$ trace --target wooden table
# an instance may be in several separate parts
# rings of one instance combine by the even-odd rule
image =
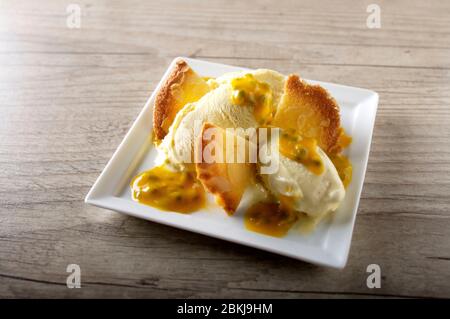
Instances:
[[[366,24],[367,6],[375,1],[301,1],[206,1],[11,1],[1,1],[0,10],[0,297],[283,297],[450,297],[450,1],[378,1],[381,11],[381,28],[369,29]],[[294,72],[308,78],[373,89],[381,94],[369,163],[347,267],[341,271],[314,266],[302,262],[130,217],[84,204],[83,199],[131,125],[172,59],[180,55],[251,68],[264,67],[287,73]],[[73,263],[81,266],[81,289],[67,289],[66,284],[66,266]],[[382,285],[380,289],[368,289],[366,266],[377,263],[381,267]],[[73,2],[81,9],[81,28],[71,28],[73,8],[67,8]]]

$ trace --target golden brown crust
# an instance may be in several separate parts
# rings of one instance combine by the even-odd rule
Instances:
[[[160,89],[157,94],[153,111],[153,126],[155,135],[157,139],[162,139],[167,133],[162,127],[163,121],[167,118],[174,103],[173,98],[171,92],[171,87],[174,85],[182,82],[185,75],[190,69],[189,65],[183,60],[179,60],[175,65],[173,70],[169,75],[166,81]]]
[[[207,92],[208,88],[206,82],[194,72],[184,60],[178,60],[167,79],[158,92],[156,96],[153,112],[153,126],[155,137],[159,140],[163,139],[167,132],[177,112],[187,103],[194,102]],[[196,92],[194,92],[190,95],[186,91],[193,88],[189,86],[192,82],[197,82]]]
[[[334,153],[340,150],[338,140],[341,133],[340,123],[339,106],[333,97],[322,87],[318,85],[311,85],[302,80],[296,75],[290,75],[287,80],[285,86],[285,92],[277,112],[274,119],[273,124],[284,129],[294,129],[300,134],[316,138],[320,147],[327,153]]]
[[[202,155],[206,145],[212,141],[209,139],[205,139],[204,133],[206,129],[213,128],[217,129],[220,134],[216,134],[213,138],[223,138],[225,131],[209,123],[204,123],[199,139],[202,154],[196,154],[196,158],[203,160],[196,164],[197,177],[208,191],[215,195],[217,203],[230,215],[234,213],[239,205],[241,199],[247,185],[254,171],[254,165],[247,163],[204,163]]]

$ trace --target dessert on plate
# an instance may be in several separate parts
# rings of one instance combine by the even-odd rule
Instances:
[[[183,60],[179,60],[157,93],[153,111],[153,138],[159,154],[154,167],[134,177],[130,184],[134,200],[163,210],[181,213],[192,213],[203,208],[211,197],[230,217],[243,214],[245,226],[250,230],[273,236],[283,236],[297,225],[311,229],[325,217],[336,211],[344,199],[347,187],[351,181],[352,167],[349,159],[341,153],[352,142],[341,126],[338,104],[323,87],[309,84],[296,75],[285,76],[275,71],[264,69],[251,71],[227,73],[217,78],[205,78],[198,74]]]

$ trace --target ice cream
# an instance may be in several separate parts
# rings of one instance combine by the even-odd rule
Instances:
[[[261,174],[262,179],[267,189],[277,197],[285,201],[289,208],[299,212],[303,212],[314,217],[319,217],[337,209],[345,195],[345,189],[336,169],[331,161],[325,153],[316,145],[316,151],[322,163],[322,172],[319,174],[315,173],[305,165],[280,154],[277,143],[269,141],[272,150],[270,154],[278,156],[278,170],[272,174]]]

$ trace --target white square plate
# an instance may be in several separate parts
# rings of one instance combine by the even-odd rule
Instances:
[[[137,174],[152,167],[156,152],[151,141],[152,121],[152,111],[155,95],[161,85],[165,80],[177,59],[175,59],[170,66],[138,117],[86,197],[86,203],[121,212],[133,216],[257,248],[313,263],[342,269],[346,265],[356,215],[368,159],[379,94],[369,90],[313,81],[308,82],[319,84],[326,88],[338,102],[341,108],[341,120],[346,132],[353,137],[353,141],[347,151],[353,165],[353,179],[347,190],[345,199],[333,218],[321,223],[314,232],[307,234],[292,231],[282,238],[272,237],[246,230],[243,221],[243,213],[238,211],[233,217],[228,217],[220,207],[209,208],[189,215],[166,212],[132,201],[129,185],[132,178]],[[182,58],[201,76],[217,77],[227,72],[245,70],[247,69],[186,58]]]

